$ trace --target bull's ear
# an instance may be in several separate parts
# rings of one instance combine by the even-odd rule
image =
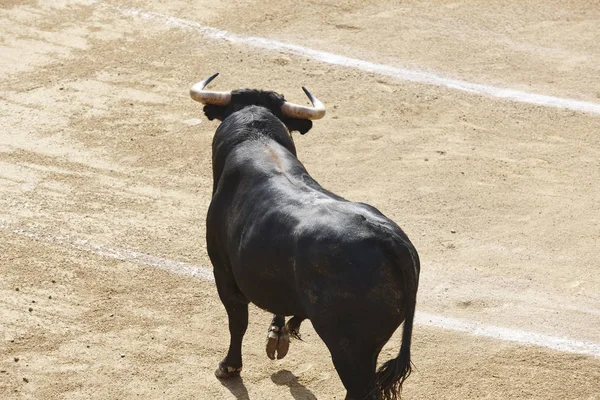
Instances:
[[[312,127],[312,121],[304,119],[286,118],[284,121],[285,124],[290,131],[297,131],[303,135],[309,131]]]
[[[227,107],[223,106],[211,105],[205,105],[203,109],[204,112],[206,117],[210,120],[219,119],[217,120],[223,121],[225,112],[227,108]]]

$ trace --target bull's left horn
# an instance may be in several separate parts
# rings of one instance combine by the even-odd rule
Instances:
[[[198,83],[194,84],[190,90],[190,95],[193,100],[200,102],[204,104],[210,104],[214,105],[225,106],[229,104],[231,100],[231,92],[226,92],[208,91],[204,89],[209,83],[219,75],[219,73],[216,73],[211,76]]]
[[[287,102],[282,105],[281,110],[285,116],[293,118],[314,120],[318,119],[323,118],[326,112],[325,106],[304,87],[301,87],[311,102],[314,107],[309,107]]]

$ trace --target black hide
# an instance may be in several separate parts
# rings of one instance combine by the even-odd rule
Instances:
[[[231,338],[229,351],[216,374],[222,378],[238,373],[242,366],[241,343],[247,326],[249,301],[279,316],[296,316],[297,328],[301,319],[310,319],[316,331],[330,350],[334,364],[347,391],[347,399],[395,399],[403,381],[410,372],[410,344],[420,265],[417,253],[402,229],[372,206],[347,201],[321,187],[308,173],[296,156],[296,149],[288,130],[308,131],[312,125],[311,121],[292,120],[282,117],[280,108],[284,98],[276,93],[251,90],[232,91],[232,103],[227,107],[206,106],[204,110],[208,118],[222,120],[213,139],[213,196],[207,218],[207,245],[220,297],[228,313]],[[377,357],[382,347],[405,319],[400,355],[376,370]]]

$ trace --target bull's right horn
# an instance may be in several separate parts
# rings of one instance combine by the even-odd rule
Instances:
[[[209,83],[219,75],[219,73],[216,73],[211,76],[198,83],[194,84],[190,90],[190,95],[192,99],[201,103],[205,104],[209,104],[221,106],[225,106],[229,104],[231,100],[231,92],[226,92],[208,91],[204,89]]]
[[[322,102],[320,101],[314,96],[304,87],[301,87],[311,102],[314,107],[310,107],[299,105],[294,103],[286,102],[281,106],[281,110],[284,115],[293,118],[314,120],[322,118],[326,114],[326,109]]]

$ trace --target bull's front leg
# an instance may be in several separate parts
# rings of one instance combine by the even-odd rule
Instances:
[[[218,292],[221,300],[226,309],[228,317],[230,337],[230,343],[228,352],[225,358],[220,362],[215,374],[218,378],[223,379],[239,375],[242,368],[242,341],[248,325],[248,301],[239,290],[232,276],[223,269],[215,267],[214,274]]]
[[[275,358],[280,359],[284,358],[287,354],[289,349],[290,338],[285,325],[285,316],[275,315],[270,325],[267,336],[266,349],[267,356],[274,361]]]

